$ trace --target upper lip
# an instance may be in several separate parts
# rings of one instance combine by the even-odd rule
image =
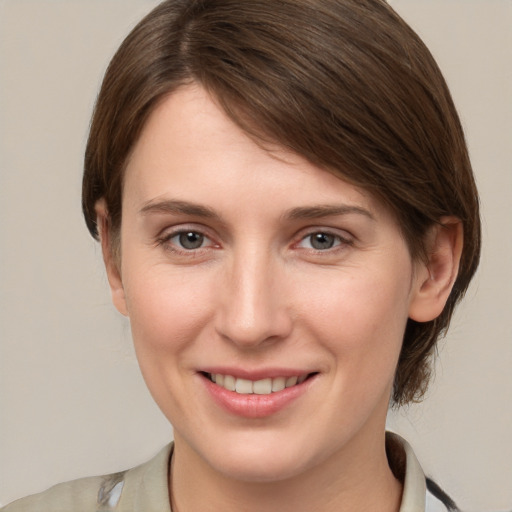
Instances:
[[[316,372],[307,369],[285,368],[278,368],[246,369],[221,366],[216,366],[214,367],[208,367],[200,369],[200,373],[228,375],[238,378],[256,381],[269,378],[301,376]]]

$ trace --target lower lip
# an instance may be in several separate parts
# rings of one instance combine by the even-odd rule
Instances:
[[[240,394],[226,389],[214,383],[207,377],[201,375],[206,388],[215,402],[220,406],[229,412],[235,415],[246,418],[262,418],[270,416],[279,412],[285,409],[306,392],[314,378],[312,376],[302,383],[268,395],[248,394]]]

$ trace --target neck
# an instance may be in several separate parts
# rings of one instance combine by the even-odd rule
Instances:
[[[254,512],[264,510],[268,512],[351,512],[373,510],[384,512],[399,512],[402,487],[389,468],[385,448],[384,431],[379,439],[354,440],[352,445],[305,472],[286,480],[267,482],[251,482],[234,479],[217,471],[199,456],[179,435],[175,436],[175,446],[170,475],[171,502],[173,512],[187,512],[199,510],[230,512]]]

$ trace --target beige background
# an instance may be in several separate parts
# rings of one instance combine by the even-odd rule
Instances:
[[[171,437],[171,430],[146,391],[135,362],[127,323],[111,306],[98,248],[86,231],[79,208],[82,156],[91,109],[106,62],[131,26],[156,2],[151,0],[0,0],[0,432],[0,504],[44,488],[59,481],[126,468],[149,458]],[[464,124],[481,193],[484,218],[484,251],[480,271],[442,346],[436,380],[426,402],[390,417],[389,425],[407,437],[414,446],[426,471],[448,488],[465,511],[512,510],[512,142],[512,2],[508,0],[395,0],[391,4],[412,24],[432,50],[448,80]]]

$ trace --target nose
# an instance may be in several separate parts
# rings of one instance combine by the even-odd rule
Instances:
[[[286,294],[285,279],[285,273],[281,263],[273,260],[270,251],[254,250],[247,254],[235,256],[225,270],[219,292],[221,300],[216,315],[216,330],[225,339],[242,348],[253,349],[286,338],[292,330],[292,319],[289,307],[289,298]]]

